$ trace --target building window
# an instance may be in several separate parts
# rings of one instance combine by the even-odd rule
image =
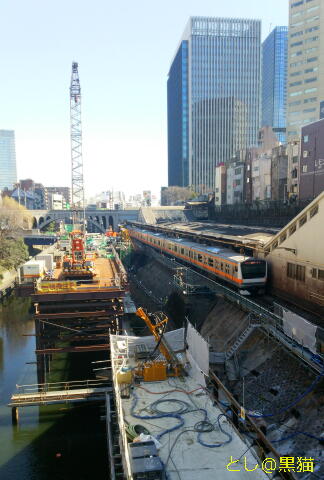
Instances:
[[[307,221],[307,215],[304,215],[299,221],[299,227],[302,227]]]
[[[236,175],[241,174],[241,168],[236,168],[234,172]]]
[[[310,23],[314,21],[319,20],[319,16],[313,16],[315,17],[311,17],[306,20],[307,23]]]
[[[303,139],[304,143],[307,143],[309,140],[309,136],[308,135],[304,135]]]
[[[300,1],[297,1],[291,4],[291,8],[293,8],[301,5],[305,2],[302,0],[298,0]]]
[[[304,92],[305,94],[310,93],[317,91],[317,88],[315,87],[313,88],[307,89],[306,88]]]
[[[311,97],[307,99],[304,99],[304,103],[312,103],[317,102],[317,97]]]
[[[324,281],[324,270],[318,270],[318,279],[322,281]]]
[[[283,233],[280,237],[280,243],[284,242],[286,239],[286,233]]]
[[[296,232],[296,224],[292,225],[289,229],[289,235],[291,235]]]
[[[305,79],[305,81],[303,82],[307,83],[311,83],[315,81],[317,81],[317,77],[310,77],[312,78]]]
[[[296,275],[296,265],[291,263],[287,263],[287,275],[289,278],[293,278],[294,279]]]
[[[298,42],[291,43],[290,47],[294,47],[299,46],[303,44],[303,41],[296,41]]]
[[[290,74],[291,78],[292,77],[300,75],[302,72],[303,71],[297,71]]]
[[[317,214],[319,210],[319,209],[318,205],[315,205],[310,211],[310,218],[311,218]]]
[[[310,37],[305,40],[305,43],[309,43],[315,41],[317,41],[319,38],[319,36],[313,36],[315,37]]]
[[[291,83],[288,85],[291,87],[297,86],[302,84],[302,81],[296,81]]]
[[[300,31],[293,33],[289,36],[292,38],[297,37],[303,35],[304,32],[303,31]]]
[[[290,95],[291,97],[296,96],[302,95],[303,92],[301,91],[298,91],[290,93]]]
[[[305,282],[305,266],[297,265],[296,268],[296,280],[298,280],[304,282]]]
[[[290,64],[290,67],[294,68],[296,67],[304,64],[304,61],[298,61],[300,62],[295,62]]]
[[[305,33],[311,33],[311,32],[319,30],[319,26],[315,26],[305,29]]]
[[[316,108],[307,108],[309,109],[305,109],[304,108],[303,113],[309,113],[317,111],[316,110]]]
[[[301,104],[301,102],[299,99],[298,101],[294,101],[289,103],[289,106],[296,106]]]
[[[313,47],[305,50],[305,54],[309,54],[309,53],[317,51],[318,49],[317,47]]]
[[[291,58],[302,55],[303,52],[302,51],[298,51],[293,53],[290,55]]]
[[[295,279],[299,281],[305,282],[305,267],[303,266],[290,263],[287,263],[287,276],[290,278]]]
[[[319,9],[319,6],[318,5],[307,9],[307,13],[309,13],[318,9]]]
[[[318,57],[311,57],[307,59],[307,63],[310,63],[318,60]]]

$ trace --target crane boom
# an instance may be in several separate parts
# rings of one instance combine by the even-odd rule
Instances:
[[[155,338],[156,342],[159,342],[159,349],[161,353],[165,358],[172,368],[173,376],[179,376],[183,370],[182,366],[171,348],[168,344],[165,338],[161,336],[160,330],[168,322],[168,318],[166,317],[160,321],[155,324],[153,324],[148,316],[141,307],[137,309],[136,314],[139,317],[144,321]]]
[[[83,169],[82,146],[81,108],[81,90],[78,69],[78,62],[72,62],[72,71],[70,89],[70,106],[71,128],[71,153],[72,175],[72,209],[82,211],[84,210],[84,182]]]

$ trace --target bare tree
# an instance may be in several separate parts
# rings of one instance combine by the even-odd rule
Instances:
[[[170,206],[175,205],[180,205],[196,197],[196,193],[189,187],[170,186],[162,190],[161,200],[161,204]]]
[[[17,237],[22,230],[31,228],[32,224],[32,218],[30,212],[24,207],[18,204],[16,201],[9,197],[5,197],[1,199],[0,208],[0,241],[6,238],[13,238]]]

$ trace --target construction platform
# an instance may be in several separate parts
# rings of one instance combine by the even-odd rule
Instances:
[[[108,251],[101,248],[93,256],[93,267],[94,275],[92,279],[78,279],[64,280],[62,268],[56,268],[52,280],[39,280],[36,284],[34,292],[31,296],[35,309],[34,317],[35,321],[36,348],[38,379],[38,383],[44,383],[46,375],[50,368],[50,364],[53,354],[104,351],[109,351],[109,334],[119,332],[122,327],[122,319],[124,312],[124,299],[128,285],[126,272],[114,248],[110,246]]]
[[[153,337],[128,337],[116,335],[110,335],[112,368],[118,428],[111,429],[112,420],[107,418],[109,452],[116,452],[116,445],[120,445],[120,454],[110,455],[111,479],[121,476],[130,479],[143,478],[197,480],[212,478],[231,479],[234,471],[238,478],[247,480],[251,478],[264,479],[269,478],[261,467],[264,451],[279,464],[279,455],[269,444],[255,423],[246,418],[246,427],[251,429],[263,445],[261,448],[258,440],[253,444],[246,442],[238,430],[240,407],[227,390],[228,398],[223,397],[227,402],[228,408],[226,414],[211,391],[207,390],[205,380],[209,377],[208,356],[208,347],[196,331],[185,338],[184,328],[164,334],[168,343],[176,354],[179,361],[183,364],[184,375],[156,381],[143,381],[136,374],[139,365],[138,351],[152,352],[155,348]],[[281,478],[291,479],[295,478],[293,474],[282,472]],[[144,431],[148,437],[132,435],[134,431]],[[121,456],[122,460],[113,467],[116,458]]]
[[[9,406],[14,407],[22,407],[38,405],[44,405],[64,403],[78,402],[101,401],[105,399],[105,395],[113,390],[105,382],[96,380],[86,380],[82,381],[59,382],[43,384],[21,385],[16,386],[16,393],[12,394]]]

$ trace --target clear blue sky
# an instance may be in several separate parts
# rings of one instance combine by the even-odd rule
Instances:
[[[82,92],[83,147],[85,171],[86,193],[90,195],[112,188],[137,193],[150,188],[156,192],[167,183],[166,83],[169,66],[188,18],[192,15],[255,18],[262,19],[263,40],[275,25],[288,25],[288,0],[226,0],[162,0],[113,1],[109,0],[1,0],[0,5],[1,26],[0,31],[0,129],[14,129],[16,133],[17,163],[19,179],[29,177],[46,185],[70,185],[69,88],[72,60],[78,61]]]

